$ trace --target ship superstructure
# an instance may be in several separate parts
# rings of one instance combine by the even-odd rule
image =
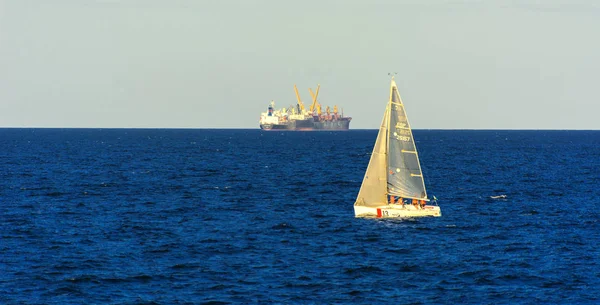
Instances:
[[[343,116],[343,109],[339,114],[337,104],[332,109],[327,105],[323,113],[321,104],[317,101],[320,85],[318,85],[315,93],[309,88],[312,99],[310,107],[307,110],[301,100],[296,84],[294,87],[297,101],[296,105],[291,105],[287,108],[275,109],[275,101],[271,101],[266,112],[261,113],[259,124],[261,129],[266,130],[348,130],[350,122],[352,118]]]

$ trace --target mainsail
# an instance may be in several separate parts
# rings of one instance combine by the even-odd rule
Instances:
[[[387,185],[389,194],[406,198],[427,199],[427,196],[422,173],[413,136],[404,107],[395,82],[392,78],[391,95],[389,105],[390,111],[389,126],[389,130],[387,174]]]
[[[388,194],[405,198],[420,199],[426,199],[427,197],[421,169],[411,129],[395,81],[392,79],[389,99],[370,160],[355,204],[366,206],[378,206],[386,203]]]

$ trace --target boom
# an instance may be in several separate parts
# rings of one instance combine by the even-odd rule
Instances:
[[[318,84],[316,91],[316,92],[314,95],[311,88],[309,88],[309,91],[313,100],[313,102],[310,107],[310,111],[312,114],[315,109],[317,101],[317,99],[320,87],[320,84]]]
[[[298,105],[299,105],[302,112],[302,113],[305,112],[305,108],[300,98],[297,87],[298,86],[294,85],[294,88],[296,95],[298,103]]]

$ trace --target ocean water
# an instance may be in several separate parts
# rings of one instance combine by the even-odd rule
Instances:
[[[49,129],[0,129],[0,304],[484,304],[600,304],[600,198],[600,131],[460,131],[418,130],[414,131],[428,192],[438,197],[443,216],[438,218],[379,220],[354,218],[352,206],[361,183],[376,136],[376,130],[353,130],[345,132],[265,132],[256,130]],[[506,194],[506,199],[489,198]]]

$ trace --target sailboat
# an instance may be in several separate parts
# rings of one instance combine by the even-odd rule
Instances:
[[[390,95],[384,115],[365,175],[354,206],[355,217],[376,217],[380,218],[395,217],[404,217],[441,216],[441,212],[436,199],[429,199],[427,193],[413,135],[404,106],[398,91],[394,78],[392,77],[390,89]]]

